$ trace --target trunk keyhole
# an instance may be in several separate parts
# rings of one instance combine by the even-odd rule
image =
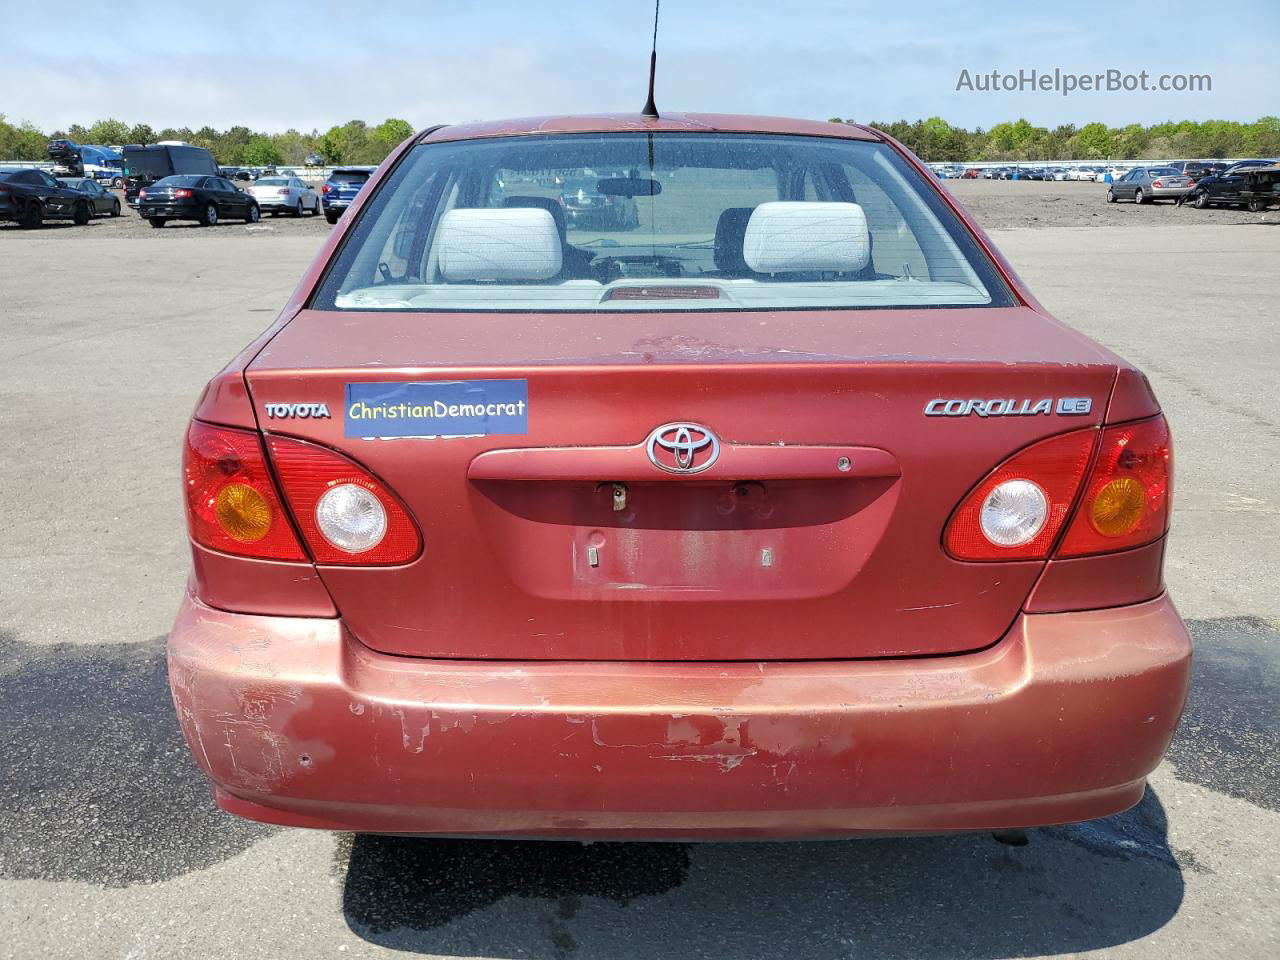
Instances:
[[[627,504],[628,489],[624,483],[614,483],[612,486],[612,508],[614,512],[622,512],[626,510]]]

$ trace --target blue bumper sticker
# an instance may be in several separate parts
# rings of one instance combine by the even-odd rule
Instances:
[[[525,379],[374,383],[350,383],[346,385],[344,416],[344,436],[359,438],[440,436],[523,435],[528,433],[528,385]]]

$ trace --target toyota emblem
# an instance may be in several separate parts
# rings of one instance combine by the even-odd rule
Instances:
[[[691,423],[677,422],[661,425],[650,433],[646,445],[646,452],[651,462],[660,469],[674,474],[695,474],[705,471],[717,461],[720,450],[719,440],[711,430],[706,427]]]

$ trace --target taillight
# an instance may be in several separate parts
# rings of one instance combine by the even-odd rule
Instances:
[[[1064,556],[1075,556],[1133,548],[1157,540],[1168,531],[1172,475],[1172,446],[1167,423],[1162,415],[1145,420],[1103,429],[1098,456],[1080,505],[1057,554]]]
[[[189,533],[195,542],[211,549],[238,555],[265,559],[301,561],[306,559],[272,482],[259,436],[256,432],[214,426],[193,420],[188,430],[184,448],[183,465]]]
[[[414,559],[422,549],[418,528],[402,503],[383,483],[353,461],[325,447],[295,439],[269,436],[267,442],[275,471],[299,527],[316,561],[325,564],[360,565],[398,565]]]
[[[1094,428],[1053,436],[1023,449],[993,470],[961,503],[952,516],[943,539],[949,553],[961,560],[1018,560],[1046,558],[1065,521],[1085,473],[1097,434]]]
[[[139,198],[143,198],[147,196],[147,191],[144,189],[139,191],[138,196]]]
[[[1162,182],[1159,180],[1155,180],[1152,184],[1153,188],[1158,188],[1162,187]]]
[[[329,184],[327,183],[323,185],[323,193],[327,194],[331,192],[334,188]]]
[[[188,189],[174,189],[172,195],[176,198],[190,198],[193,194],[192,190]]]
[[[1186,184],[1190,187],[1194,187],[1196,184],[1196,180],[1191,178],[1188,178],[1188,184]]]

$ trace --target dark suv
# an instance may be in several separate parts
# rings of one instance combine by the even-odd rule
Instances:
[[[375,168],[371,167],[340,167],[334,169],[322,188],[322,203],[326,219],[331,224],[336,224],[340,216],[354,201]]]

